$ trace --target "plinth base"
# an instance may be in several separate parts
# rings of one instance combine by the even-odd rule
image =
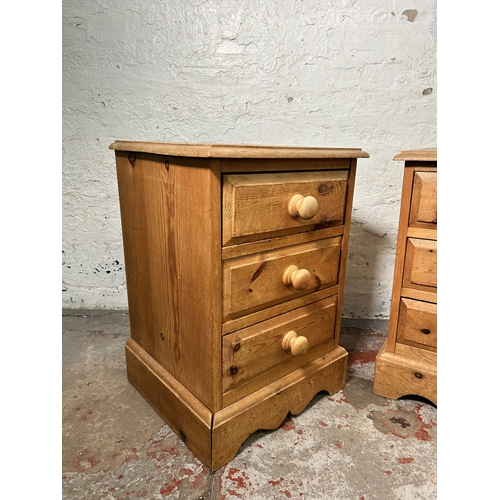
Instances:
[[[437,406],[437,372],[436,353],[408,346],[397,344],[396,352],[387,352],[387,341],[382,347],[376,358],[373,391],[376,394],[392,399],[397,399],[403,396],[417,395],[426,398]]]
[[[297,414],[301,412],[318,392],[323,391],[333,394],[344,388],[347,363],[347,352],[341,347],[299,369],[219,411],[213,413],[188,391],[133,340],[129,339],[126,346],[127,373],[130,382],[159,414],[201,462],[208,466],[213,471],[221,467],[234,458],[242,444],[251,434],[260,429],[276,429],[285,419],[288,413]]]

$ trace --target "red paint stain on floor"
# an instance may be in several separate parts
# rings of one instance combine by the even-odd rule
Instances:
[[[348,366],[355,364],[364,364],[374,362],[378,352],[353,352],[348,354]]]
[[[280,479],[276,481],[268,480],[268,484],[270,484],[274,486],[275,486],[281,483],[284,479],[282,476]]]
[[[77,469],[78,472],[83,472],[89,468],[95,466],[99,461],[94,457],[89,449],[86,448],[80,452],[73,462],[73,466]]]
[[[332,402],[337,403],[345,403],[349,404],[349,402],[345,396],[343,396],[336,399],[335,399],[332,397],[328,397],[327,399]]]
[[[226,499],[226,495],[222,493],[223,481],[223,474],[220,474],[217,480],[217,490],[218,494],[217,498],[221,500],[225,500]]]
[[[170,456],[179,456],[179,452],[180,442],[176,441],[173,445],[169,442],[165,443],[161,443],[161,440],[152,443],[147,452],[147,456],[154,458],[159,461],[164,459]]]
[[[409,437],[408,435],[405,435],[397,431],[396,429],[392,428],[388,430],[390,431],[389,432],[396,437],[403,439],[405,439]]]
[[[431,428],[433,426],[429,424],[424,424],[415,432],[415,436],[418,440],[425,441],[432,441],[432,439],[430,435],[427,431],[427,429]]]
[[[234,483],[235,489],[226,489],[231,496],[235,496],[239,498],[245,498],[236,490],[245,490],[252,485],[248,480],[249,478],[246,472],[232,466],[227,473],[226,478]]]
[[[295,429],[295,425],[293,421],[294,420],[288,420],[290,421],[286,421],[283,425],[282,423],[281,429],[285,430],[283,431],[288,431],[293,430]]]
[[[402,464],[406,464],[410,463],[414,461],[414,458],[412,457],[402,457],[404,458],[399,458],[397,459],[398,463]]]
[[[318,424],[323,427],[328,427],[328,424],[321,420],[320,421],[319,419]]]
[[[285,493],[284,494],[287,498],[291,498],[292,496],[292,494],[287,490],[280,490],[281,493]]]
[[[135,448],[132,448],[132,453],[131,453],[126,457],[125,462],[127,463],[133,460],[139,459],[139,457],[137,453],[137,448],[133,447]]]
[[[192,488],[195,489],[201,488],[205,483],[207,476],[208,475],[204,473],[200,473],[196,475],[195,475],[194,479],[192,483]]]
[[[421,424],[420,428],[415,432],[415,437],[420,440],[425,441],[432,441],[432,438],[428,432],[428,429],[432,429],[433,428],[435,424],[434,423],[428,424],[423,422],[422,417],[418,411],[421,407],[421,405],[420,405],[416,408],[415,412],[417,413],[417,418]]]
[[[172,480],[166,483],[162,486],[160,490],[160,494],[164,497],[168,495],[174,491],[181,483],[181,481],[177,479],[172,479]]]

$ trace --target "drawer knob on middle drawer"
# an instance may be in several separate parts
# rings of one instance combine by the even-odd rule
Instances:
[[[292,217],[299,217],[305,220],[309,220],[313,218],[316,214],[319,206],[317,200],[312,196],[307,196],[305,197],[299,194],[295,194],[290,200],[288,206],[288,211]]]
[[[297,333],[294,331],[289,331],[284,337],[282,341],[282,347],[286,352],[290,351],[292,355],[303,355],[307,351],[308,347],[308,341],[306,337],[302,336],[297,336]]]
[[[295,289],[301,291],[307,289],[311,281],[311,275],[309,271],[305,269],[300,269],[295,265],[290,265],[285,271],[283,277],[283,281],[286,286],[291,285]]]

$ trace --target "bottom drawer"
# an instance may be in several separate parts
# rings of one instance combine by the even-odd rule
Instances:
[[[327,298],[227,335],[223,339],[222,379],[223,393],[231,390],[259,377],[260,382],[252,385],[252,391],[262,387],[273,381],[277,373],[268,373],[280,365],[279,378],[311,361],[309,354],[313,349],[333,339],[335,323],[337,295]]]
[[[406,298],[401,298],[397,338],[397,342],[429,348],[431,350],[436,351],[437,347],[437,304],[420,301]]]

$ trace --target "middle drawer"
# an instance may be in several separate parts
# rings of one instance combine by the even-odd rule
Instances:
[[[336,285],[338,280],[338,276],[341,242],[342,237],[340,236],[282,248],[224,261],[223,268],[223,312],[224,319],[234,318],[328,287]]]
[[[426,290],[430,287],[437,288],[437,240],[430,240],[414,238],[407,238],[406,253],[403,277],[403,286],[409,288]]]

